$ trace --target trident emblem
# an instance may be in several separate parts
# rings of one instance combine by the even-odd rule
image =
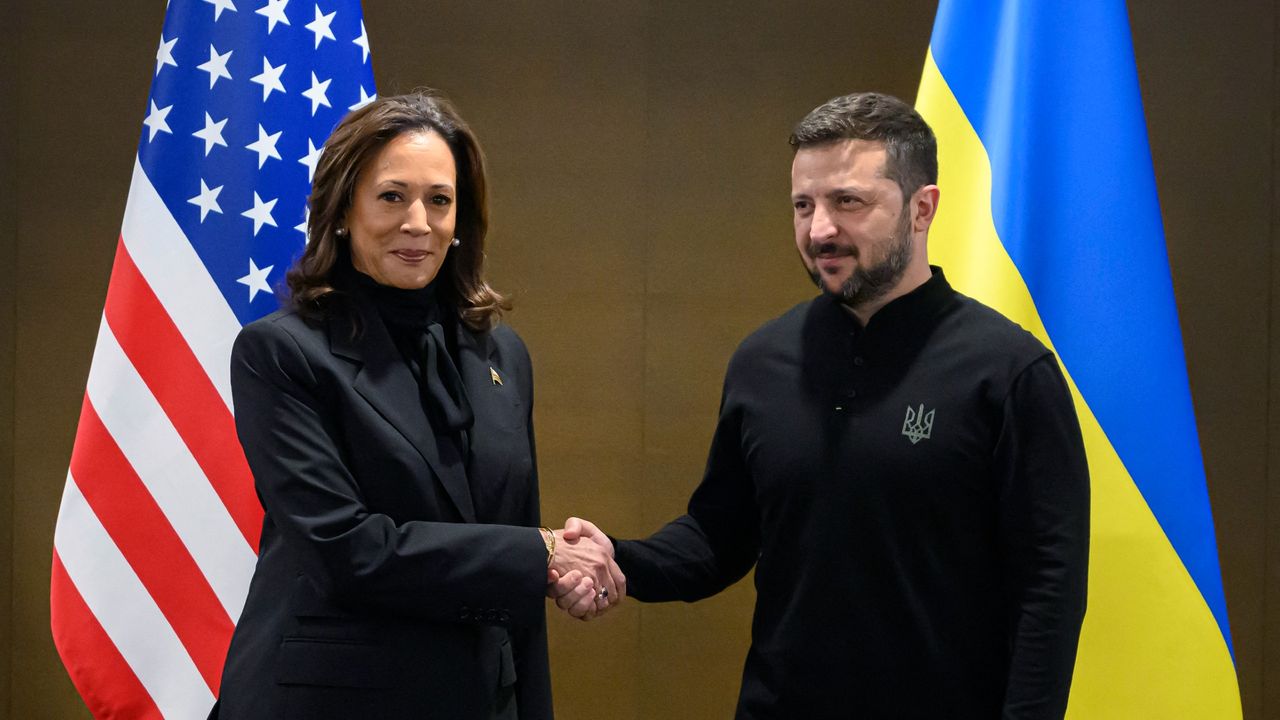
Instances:
[[[935,410],[930,410],[926,413],[922,403],[917,410],[907,406],[902,434],[908,438],[913,445],[924,439],[930,439]]]

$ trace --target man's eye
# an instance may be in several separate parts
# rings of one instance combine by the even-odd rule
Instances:
[[[852,196],[843,196],[837,199],[839,203],[844,206],[854,206],[862,203],[861,202],[860,199]]]
[[[806,201],[795,201],[793,204],[794,210],[799,211],[803,211],[809,208],[809,203]]]

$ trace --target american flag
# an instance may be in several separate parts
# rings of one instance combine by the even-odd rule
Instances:
[[[230,348],[241,326],[276,309],[274,290],[306,242],[305,200],[323,143],[342,115],[375,97],[368,42],[358,0],[172,0],[167,8],[131,184],[55,534],[51,588],[52,633],[70,677],[95,717],[204,718],[217,695],[224,657],[254,569],[262,514],[233,426],[229,370]]]

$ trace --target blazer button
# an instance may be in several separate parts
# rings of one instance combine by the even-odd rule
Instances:
[[[500,622],[505,623],[509,622],[510,618],[509,612],[505,610],[500,612],[499,617]]]
[[[471,610],[467,606],[463,606],[460,611],[460,615],[459,616],[461,620],[466,621],[471,620],[472,618]]]

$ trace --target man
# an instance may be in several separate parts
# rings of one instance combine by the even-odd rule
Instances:
[[[941,269],[927,264],[927,236],[938,206],[936,142],[931,129],[911,107],[892,97],[867,92],[834,99],[812,111],[794,128],[792,194],[797,249],[821,294],[762,327],[743,342],[730,361],[705,476],[689,502],[688,512],[645,540],[616,542],[616,561],[626,575],[628,593],[642,601],[698,600],[723,590],[756,566],[756,609],[737,710],[737,718],[1060,718],[1065,709],[1086,595],[1089,501],[1087,464],[1072,400],[1053,354],[1032,336],[994,311],[950,289]],[[607,545],[611,540],[591,523],[571,518],[567,532]],[[594,609],[566,586],[558,602],[578,615]]]

